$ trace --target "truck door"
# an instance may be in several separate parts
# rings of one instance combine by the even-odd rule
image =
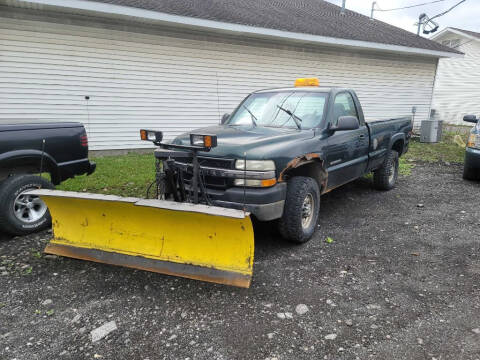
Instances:
[[[359,128],[355,130],[341,131],[336,132],[328,138],[325,152],[327,161],[328,179],[327,189],[330,189],[346,183],[355,179],[363,175],[368,164],[369,134],[365,122],[361,119]],[[333,104],[333,114],[330,118],[331,125],[336,126],[339,116],[355,116],[359,120],[359,115],[352,96],[350,92],[346,91],[338,93],[335,97]]]

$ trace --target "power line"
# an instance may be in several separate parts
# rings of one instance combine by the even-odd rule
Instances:
[[[403,7],[388,9],[380,9],[377,4],[377,9],[374,10],[384,12],[400,10],[406,9],[423,6],[436,3],[443,2],[447,0],[435,0],[433,1],[427,2],[419,4],[412,5]]]
[[[434,19],[438,17],[440,17],[446,14],[467,0],[461,0],[461,1],[454,5],[452,7],[445,11],[430,18],[430,20]]]

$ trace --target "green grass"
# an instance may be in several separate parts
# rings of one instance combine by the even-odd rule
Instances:
[[[147,188],[155,178],[155,162],[153,154],[142,154],[130,153],[126,155],[98,157],[93,159],[97,164],[97,170],[90,176],[81,176],[68,180],[60,185],[57,189],[73,191],[112,194],[123,196],[145,197]],[[417,140],[411,140],[408,153],[400,158],[399,173],[404,176],[411,175],[415,162],[440,162],[463,163],[465,150],[454,142],[454,133],[445,132],[442,142],[434,144],[421,143]],[[463,141],[467,141],[467,135],[460,135]],[[372,176],[368,173],[367,178]]]
[[[460,146],[454,142],[454,139],[457,134],[450,132],[444,132],[442,142],[430,144],[428,143],[421,143],[415,139],[410,142],[409,151],[405,154],[404,159],[408,162],[414,162],[416,161],[433,163],[436,162],[463,163],[465,154],[465,147]],[[466,143],[469,136],[462,134],[457,135]]]
[[[145,197],[147,187],[155,178],[155,159],[153,154],[140,154],[130,153],[126,155],[116,156],[108,156],[95,158],[91,159],[97,163],[96,171],[90,176],[83,175],[68,180],[61,184],[58,189],[62,190],[110,194],[125,196]]]

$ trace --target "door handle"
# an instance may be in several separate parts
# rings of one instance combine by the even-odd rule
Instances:
[[[361,134],[363,135],[359,135],[359,138],[363,139],[364,137],[365,139],[365,135]]]

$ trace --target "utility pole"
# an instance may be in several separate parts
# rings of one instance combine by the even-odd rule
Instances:
[[[374,18],[374,13],[376,2],[377,1],[373,1],[372,4],[371,11],[371,15],[370,19],[373,20]]]
[[[420,35],[420,31],[421,25],[422,25],[424,20],[427,16],[425,13],[421,13],[419,17],[417,31],[417,35]]]

